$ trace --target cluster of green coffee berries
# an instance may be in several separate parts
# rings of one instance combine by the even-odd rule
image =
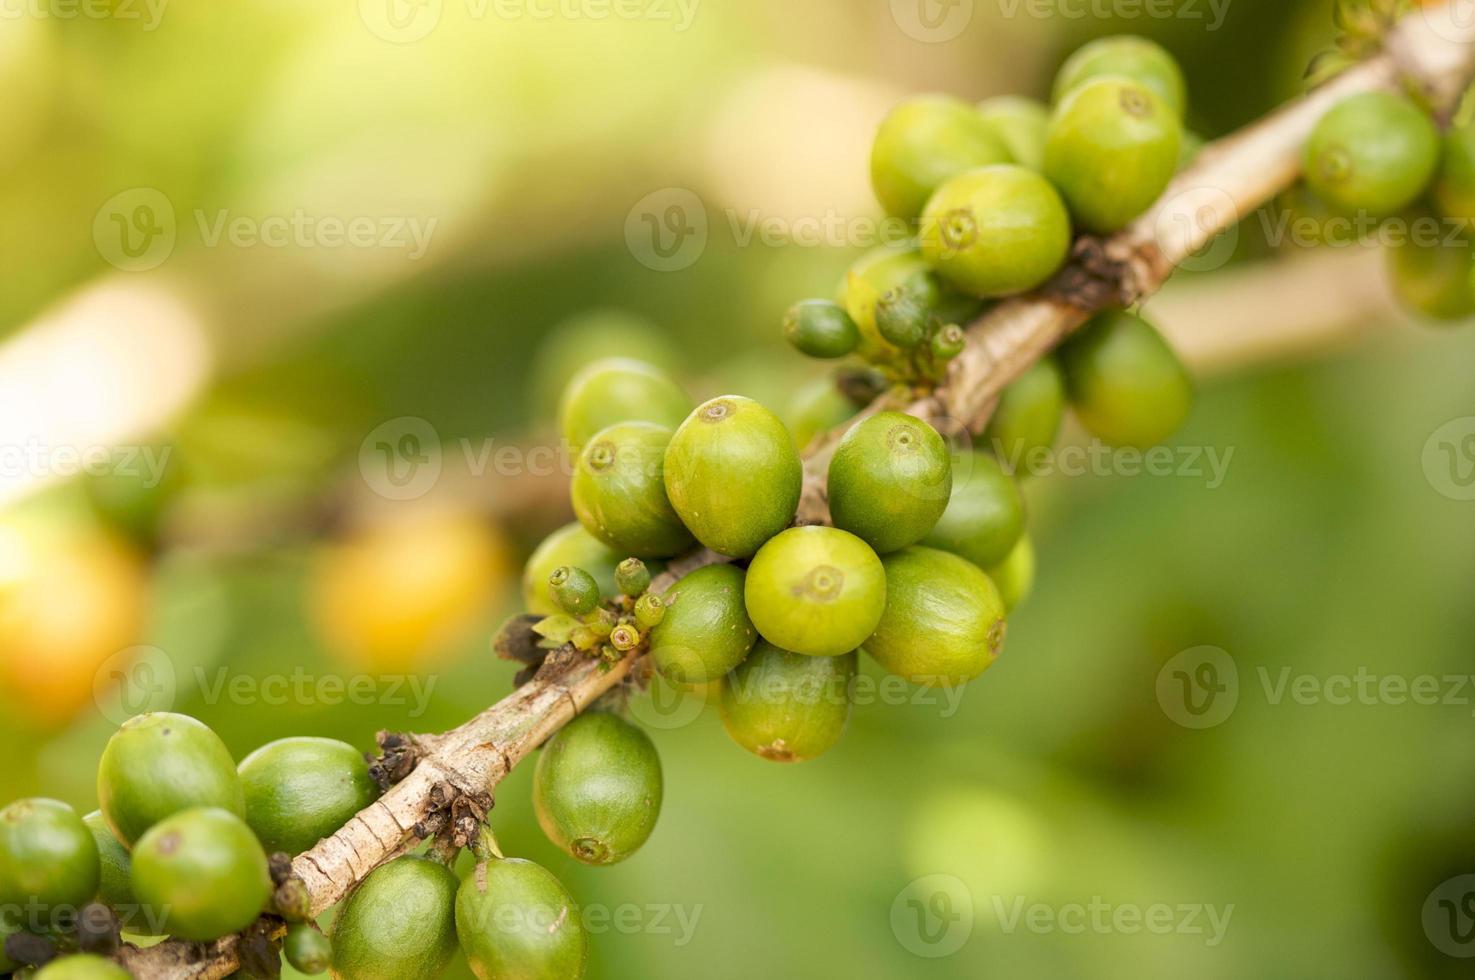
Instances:
[[[939,380],[947,362],[963,350],[963,334],[956,324],[977,314],[983,303],[1039,288],[1066,264],[1075,231],[1104,235],[1118,230],[1145,211],[1162,193],[1196,140],[1184,132],[1185,85],[1172,56],[1147,39],[1114,36],[1086,45],[1066,62],[1055,81],[1053,108],[1023,97],[1003,96],[972,106],[949,96],[925,95],[900,104],[882,121],[871,155],[871,178],[878,201],[890,216],[913,224],[916,238],[865,255],[847,274],[837,302],[810,299],[790,309],[784,327],[791,344],[814,358],[839,358],[854,352],[894,380],[924,383]]]
[[[557,878],[534,862],[502,856],[487,828],[471,847],[478,861],[463,880],[452,870],[454,851],[401,856],[372,871],[340,905],[329,939],[308,918],[306,892],[286,874],[288,860],[339,829],[380,794],[365,759],[348,744],[325,738],[284,738],[261,747],[237,765],[213,730],[185,714],[151,713],[130,719],[109,739],[96,777],[99,810],[81,817],[65,803],[41,798],[17,801],[0,812],[0,972],[52,980],[112,980],[130,975],[114,957],[121,938],[208,941],[243,930],[266,914],[286,923],[281,952],[295,969],[312,975],[329,970],[341,980],[432,980],[444,970],[459,945],[478,978],[579,977],[586,957],[586,941],[577,906]],[[660,806],[661,774],[654,748],[645,734],[614,714],[595,712],[581,716],[548,741],[537,765],[534,788],[539,821],[556,844],[586,864],[610,864],[632,854],[650,833]],[[266,963],[242,958],[244,975],[276,976],[275,950]]]

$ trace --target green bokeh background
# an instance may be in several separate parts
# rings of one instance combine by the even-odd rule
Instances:
[[[590,977],[1460,977],[1470,966],[1436,946],[1421,917],[1430,890],[1475,868],[1475,680],[1446,705],[1301,703],[1275,696],[1280,675],[1475,675],[1475,504],[1448,498],[1425,474],[1425,440],[1445,422],[1474,414],[1475,332],[1381,330],[1313,361],[1266,365],[1204,382],[1195,416],[1174,443],[1234,453],[1225,479],[1107,475],[1034,479],[1027,490],[1040,570],[1034,595],[1012,619],[1006,656],[956,704],[859,705],[843,743],[819,761],[785,769],[730,745],[710,708],[686,727],[654,730],[666,772],[666,805],[654,838],[633,860],[609,869],[581,868],[548,845],[531,817],[529,766],[498,787],[494,822],[504,850],[546,863],[582,901],[634,922],[593,937]],[[864,132],[877,108],[910,91],[1045,94],[1058,61],[1085,37],[1124,29],[1158,37],[1185,64],[1196,131],[1217,137],[1300,91],[1300,70],[1331,38],[1330,3],[1234,0],[1217,31],[1209,3],[1180,4],[1175,18],[1032,15],[1033,6],[979,1],[960,36],[935,45],[910,38],[883,0],[702,0],[687,31],[654,19],[502,17],[450,0],[426,38],[391,44],[369,30],[376,4],[256,2],[167,6],[153,31],[130,19],[21,16],[0,21],[0,269],[0,336],[18,340],[53,303],[105,279],[173,290],[193,303],[215,359],[196,399],[141,438],[180,440],[219,507],[314,500],[356,483],[359,444],[377,424],[403,415],[427,419],[443,441],[543,438],[561,364],[612,350],[650,356],[680,371],[698,395],[737,390],[781,406],[811,371],[775,342],[780,311],[800,296],[826,295],[858,250],[738,242],[720,210],[827,201],[820,161],[837,160],[835,202],[865,181]],[[491,626],[518,604],[511,580],[460,648],[425,673],[435,692],[423,716],[404,705],[210,704],[194,677],[343,673],[304,614],[305,579],[329,529],[292,521],[226,551],[167,540],[153,572],[147,641],[165,651],[181,684],[173,705],[214,725],[238,756],[283,734],[334,735],[369,749],[375,730],[448,728],[510,691],[512,668],[486,652]],[[318,214],[437,217],[427,255],[205,245],[193,213],[288,214],[299,208]],[[94,762],[113,724],[92,712],[43,731],[1,719],[0,799],[42,793],[94,808]],[[143,185],[163,192],[180,218],[175,252],[155,271],[118,273],[92,240],[94,214],[115,193]],[[625,243],[633,203],[666,187],[690,188],[706,201],[714,223],[701,259],[676,273],[645,268]],[[1063,913],[1073,905],[1233,907],[1222,942],[1191,932],[1009,928],[1017,901]],[[1157,696],[1160,669],[1176,654],[1204,645],[1223,649],[1237,668],[1238,704],[1223,723],[1200,731],[1176,724]],[[951,875],[972,900],[972,931],[951,956],[917,937],[904,891],[916,878]],[[4,519],[85,521],[76,484],[61,484],[10,508]],[[656,327],[598,325],[570,352],[552,328],[592,309],[624,309]],[[521,554],[568,515],[557,498],[501,531]],[[513,492],[487,476],[477,498]],[[1241,261],[1265,250],[1244,235]]]

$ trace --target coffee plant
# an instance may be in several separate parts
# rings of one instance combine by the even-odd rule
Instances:
[[[1271,176],[1289,166],[1330,212],[1458,219],[1475,217],[1475,127],[1445,124],[1475,63],[1470,37],[1411,18],[1385,26],[1387,43],[1291,108],[1195,158],[1196,140],[1182,128],[1187,94],[1180,69],[1162,48],[1136,37],[1109,38],[1086,45],[1061,68],[1050,106],[1011,96],[975,105],[936,94],[903,102],[879,126],[869,167],[877,199],[889,215],[915,223],[915,239],[861,257],[832,297],[800,300],[784,317],[783,334],[802,354],[844,362],[802,441],[767,406],[733,393],[698,404],[659,367],[624,357],[591,363],[569,382],[558,407],[563,439],[579,456],[569,493],[578,521],[552,533],[525,565],[525,607],[494,639],[498,653],[521,663],[516,693],[455,730],[440,735],[383,734],[374,760],[328,738],[281,738],[236,761],[212,730],[186,715],[151,712],[123,723],[97,766],[98,811],[83,816],[53,799],[23,799],[0,810],[0,972],[46,980],[65,978],[275,976],[283,956],[298,971],[355,980],[436,978],[459,949],[482,980],[580,977],[589,951],[576,900],[546,868],[501,851],[489,822],[493,786],[537,748],[533,809],[548,840],[579,862],[600,867],[629,859],[657,829],[664,788],[657,748],[626,712],[650,678],[712,698],[734,743],[764,759],[795,764],[826,753],[843,735],[859,655],[916,686],[954,686],[977,680],[1005,650],[1008,613],[1029,594],[1035,567],[1022,496],[1000,458],[1053,446],[1066,411],[1108,445],[1148,447],[1169,439],[1190,411],[1193,384],[1183,363],[1135,304],[1237,214],[1286,188]],[[1389,258],[1398,294],[1417,314],[1441,322],[1475,316],[1475,269],[1465,237],[1396,247]],[[1164,216],[1206,186],[1234,200],[1183,237],[1163,238]],[[463,879],[451,869],[462,849],[476,860]],[[329,935],[316,922],[336,907]]]

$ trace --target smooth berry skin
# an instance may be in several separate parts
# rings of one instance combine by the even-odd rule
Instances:
[[[1123,35],[1101,38],[1085,44],[1070,56],[1058,72],[1054,85],[1053,101],[1058,104],[1076,89],[1089,82],[1102,77],[1113,76],[1128,78],[1150,89],[1169,106],[1179,119],[1183,118],[1187,105],[1187,87],[1181,69],[1171,54],[1155,42],[1136,36]]]
[[[998,589],[1007,613],[1012,613],[1028,596],[1032,589],[1036,571],[1036,558],[1032,540],[1026,532],[1019,540],[1003,561],[987,569],[987,573]]]
[[[833,657],[812,657],[783,650],[765,641],[760,641],[746,660],[722,680],[718,709],[726,732],[739,746],[769,761],[789,763],[812,760],[832,748],[843,734],[850,711],[850,685],[858,669],[855,652]]]
[[[1011,163],[968,171],[944,183],[927,203],[920,224],[920,243],[924,256],[944,279],[958,289],[981,298],[1002,297],[1034,289],[1054,275],[1068,258],[1071,242],[1071,221],[1064,201],[1050,182],[1034,171]]]
[[[1166,441],[1185,421],[1193,404],[1193,384],[1185,368],[1161,334],[1142,318],[1130,313],[1118,311],[1098,315],[1061,346],[1060,358],[1075,415],[1092,434],[1112,445],[1145,449]]]
[[[1019,96],[1005,95],[984,100],[976,107],[979,115],[1005,146],[1011,162],[1039,172],[1043,167],[1044,151],[1050,112],[1047,106],[1035,100]]]
[[[559,567],[566,566],[582,568],[594,577],[604,598],[619,594],[614,571],[623,558],[588,532],[577,520],[556,530],[540,543],[529,558],[524,570],[522,581],[523,601],[529,613],[547,616],[561,611],[549,583],[550,575]]]
[[[836,303],[825,300],[807,300],[796,304],[787,311],[784,321],[785,338],[798,350],[811,357],[822,359],[834,359],[844,357],[855,351],[860,342],[859,329],[846,311]]]
[[[872,187],[887,214],[908,220],[917,217],[934,191],[949,178],[973,168],[1009,161],[1009,152],[986,121],[970,105],[949,96],[930,95],[913,98],[896,107],[881,123],[872,149],[871,166]]]
[[[268,852],[284,852],[293,857],[311,848],[321,839],[333,834],[359,811],[369,806],[380,794],[361,752],[343,741],[316,737],[289,737],[267,743],[245,757],[238,768],[245,795],[247,822]]]
[[[900,412],[880,412],[853,426],[837,445],[828,470],[828,500],[835,527],[854,533],[881,555],[914,544],[931,531],[947,507],[954,480],[946,443],[929,423]]]
[[[759,637],[745,607],[745,571],[726,563],[706,566],[690,573],[668,589],[664,595],[665,611],[661,621],[651,630],[649,652],[652,662],[664,678],[681,687],[694,686],[719,679],[743,661]]]
[[[1178,169],[1182,136],[1181,123],[1169,105],[1147,87],[1123,77],[1107,76],[1086,83],[1070,91],[1055,109],[1048,132],[1044,172],[1064,199],[1077,226],[1098,235],[1116,232],[1147,210],[1161,195]]]
[[[692,401],[685,391],[663,371],[648,363],[630,358],[609,358],[589,364],[574,375],[563,392],[559,408],[560,427],[566,444],[574,452],[578,452],[598,432],[617,423],[643,421],[673,429],[691,411]]]
[[[665,459],[673,434],[668,428],[645,422],[630,422],[613,425],[596,434],[581,453],[570,491],[574,510],[585,529],[620,555],[644,558],[668,558],[689,549],[695,541],[668,499],[664,475]]]
[[[659,815],[663,792],[662,770],[656,748],[646,732],[616,715],[597,711],[579,716],[547,740],[534,770],[533,801],[538,822],[550,840],[566,853],[587,865],[610,865],[631,857],[650,837]]]
[[[75,912],[92,899],[98,888],[100,877],[99,855],[95,840],[83,821],[69,805],[53,799],[31,798],[13,802],[0,811],[0,908],[39,908],[49,913],[65,910]]]
[[[111,960],[94,954],[73,954],[60,957],[52,961],[33,975],[33,980],[131,980],[131,973]]]
[[[337,980],[397,980],[440,977],[457,951],[454,911],[455,897],[460,883],[452,870],[433,860],[405,855],[374,869],[347,898],[335,920],[331,937],[334,961],[331,975]]]
[[[1058,436],[1065,409],[1065,383],[1059,365],[1053,357],[1046,357],[1036,362],[1022,375],[1004,389],[985,429],[982,442],[983,446],[1011,464],[1011,470],[1017,473],[1027,466],[1030,454],[1053,446]]]
[[[1406,96],[1389,92],[1368,92],[1346,98],[1321,117],[1308,140],[1304,155],[1305,182],[1317,196],[1338,211],[1351,214],[1364,213],[1376,217],[1391,215],[1414,202],[1429,185],[1439,164],[1441,141],[1433,121]]]
[[[1475,252],[1466,240],[1449,241],[1447,227],[1442,225],[1430,236],[1420,236],[1415,222],[1407,238],[1386,250],[1390,279],[1395,296],[1404,307],[1432,325],[1446,325],[1463,322],[1475,315]]]
[[[477,980],[578,980],[585,972],[589,945],[577,904],[562,883],[550,872],[534,862],[516,858],[500,858],[478,863],[462,881],[455,899],[455,918],[458,941]]]
[[[884,569],[874,550],[857,536],[837,528],[807,526],[789,529],[767,542],[750,563],[745,586],[745,605],[752,622],[764,639],[790,652],[821,657],[844,655],[859,646],[879,622],[886,595]]]
[[[974,451],[957,455],[954,466],[955,474],[951,496],[941,517],[921,542],[925,545],[959,555],[981,568],[987,568],[1005,559],[1023,534],[1025,526],[1025,505],[1015,480],[1005,471],[997,458],[987,453]]]
[[[273,890],[264,849],[245,822],[234,814],[216,807],[199,807],[177,813],[152,826],[132,848],[131,882],[140,902],[163,913],[162,925],[167,934],[203,942],[243,929],[262,912]]]
[[[1467,124],[1450,128],[1443,136],[1439,169],[1432,194],[1440,213],[1446,217],[1467,222],[1475,222],[1475,125]]]

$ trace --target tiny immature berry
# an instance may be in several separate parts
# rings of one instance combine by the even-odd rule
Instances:
[[[616,584],[622,594],[632,597],[638,597],[649,588],[651,577],[649,569],[640,559],[632,557],[624,560],[616,568]]]
[[[627,624],[620,624],[611,631],[609,638],[611,645],[618,651],[622,653],[635,649],[642,641],[643,637],[641,631],[633,625]]]
[[[661,598],[652,593],[647,593],[637,600],[634,611],[637,624],[642,631],[648,631],[661,623],[665,617],[666,607]]]
[[[836,303],[823,300],[807,300],[796,304],[787,311],[784,318],[784,334],[789,343],[802,353],[815,358],[828,359],[843,357],[854,351],[860,342],[859,329],[848,313]]]
[[[933,337],[931,347],[933,356],[941,361],[949,361],[960,355],[966,346],[966,336],[962,328],[956,324],[946,324]]]
[[[896,288],[884,294],[876,306],[876,325],[883,338],[897,347],[909,349],[919,346],[926,338],[930,310],[923,299],[906,288]]]
[[[331,964],[332,948],[331,941],[313,925],[297,923],[289,926],[283,944],[283,952],[288,962],[295,970],[308,975],[314,975],[326,972]]]
[[[593,611],[599,602],[599,588],[593,577],[583,569],[572,566],[560,566],[549,576],[549,585],[556,602],[566,612],[573,615],[583,615]]]

